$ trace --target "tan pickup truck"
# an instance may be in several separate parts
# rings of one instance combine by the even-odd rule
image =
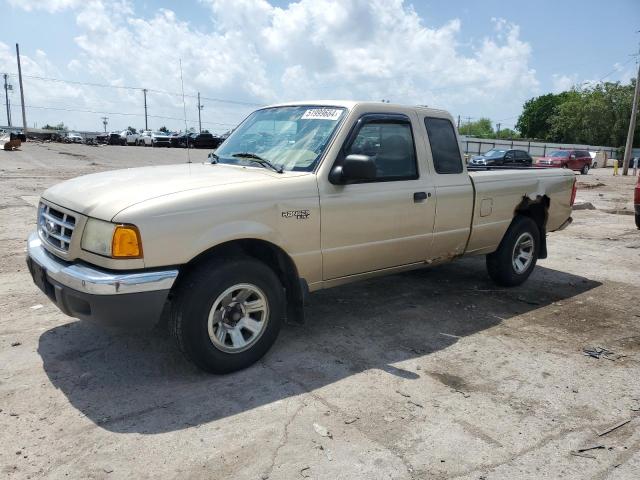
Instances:
[[[489,275],[500,285],[513,286],[526,281],[538,259],[546,257],[546,233],[567,227],[575,194],[575,173],[561,169],[510,169],[467,172],[451,116],[443,110],[378,103],[332,101],[283,104],[260,109],[251,114],[204,163],[138,168],[94,174],[62,182],[43,193],[38,212],[37,229],[28,239],[28,264],[34,281],[64,313],[78,318],[133,325],[156,323],[166,307],[173,333],[186,356],[206,371],[221,373],[246,367],[261,357],[275,341],[284,319],[301,322],[307,293],[370,277],[447,262],[463,255],[485,255]]]

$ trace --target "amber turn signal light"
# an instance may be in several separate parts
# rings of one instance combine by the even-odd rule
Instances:
[[[112,246],[112,258],[143,258],[142,245],[139,231],[134,225],[117,225],[113,233]]]

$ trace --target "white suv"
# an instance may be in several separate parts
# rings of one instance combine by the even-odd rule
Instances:
[[[139,145],[156,147],[163,146],[170,146],[171,139],[170,134],[158,131],[150,131],[148,130],[143,132],[139,139]]]

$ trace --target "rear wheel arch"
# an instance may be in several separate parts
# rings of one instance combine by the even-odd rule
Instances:
[[[514,220],[519,215],[531,218],[537,224],[540,234],[540,242],[538,254],[538,258],[542,259],[547,258],[546,229],[550,200],[548,196],[542,195],[533,200],[528,197],[523,198],[522,202],[516,208],[514,214]]]

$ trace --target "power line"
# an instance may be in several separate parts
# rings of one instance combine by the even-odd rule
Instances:
[[[633,60],[634,60],[635,56],[636,55],[634,55],[625,62],[617,67],[616,68],[599,79],[597,83],[601,82],[606,78],[614,73],[618,72],[621,68],[625,66]]]
[[[137,91],[144,91],[173,96],[182,97],[181,93],[172,92],[158,89],[152,89],[141,87],[105,84],[92,82],[83,82],[50,77],[30,75],[23,75],[23,77],[37,80],[71,84],[75,85],[105,88],[119,89]],[[235,100],[225,99],[214,97],[200,97],[203,99],[216,102],[255,107],[263,106],[263,104]],[[185,94],[185,97],[197,99],[196,95]],[[15,76],[15,73],[9,73],[9,75]]]
[[[114,115],[127,116],[144,117],[144,113],[118,112],[109,112],[85,109],[78,109],[59,107],[29,105],[25,105],[26,108],[40,109],[45,110],[64,111],[82,113],[89,113],[105,115]],[[153,118],[169,120],[176,120],[183,121],[183,118],[174,117],[157,115],[148,115],[149,118]],[[205,123],[213,125],[228,126],[236,126],[236,123],[227,123],[204,121],[201,123]],[[197,120],[188,119],[189,123],[197,123]]]

